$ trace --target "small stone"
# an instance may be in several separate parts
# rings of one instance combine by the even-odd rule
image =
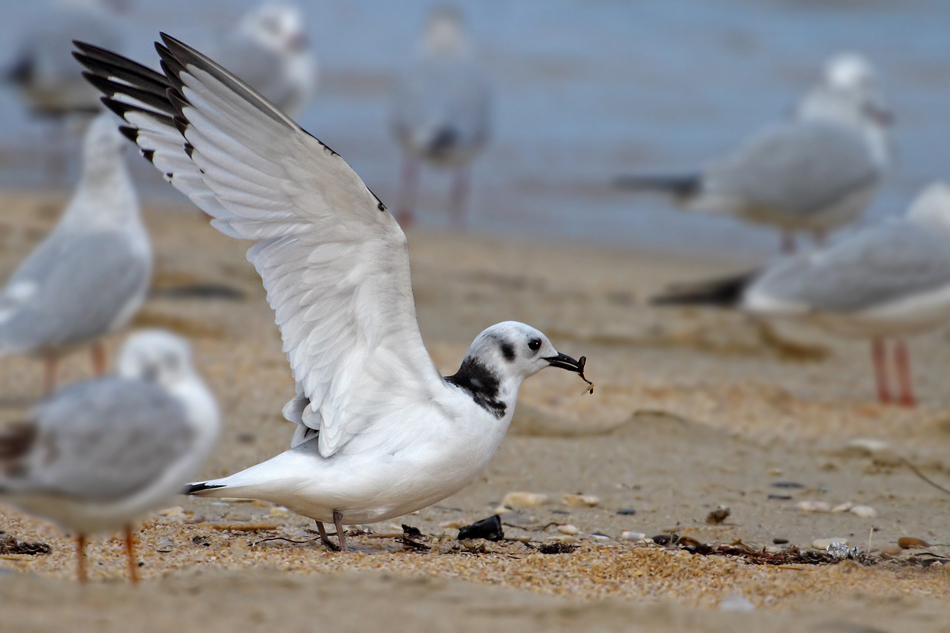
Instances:
[[[546,494],[527,492],[509,492],[502,500],[501,505],[510,508],[521,508],[538,506],[548,502],[549,498]]]
[[[517,535],[513,536],[506,536],[505,539],[507,541],[512,541],[524,543],[528,543],[531,542],[531,536],[527,535]]]
[[[185,513],[184,509],[180,506],[176,506],[168,508],[159,511],[158,515],[169,518],[185,518]]]
[[[278,517],[282,518],[290,516],[290,511],[286,507],[279,506],[270,508],[269,513],[270,517]]]
[[[833,537],[831,538],[825,538],[815,539],[812,543],[812,548],[819,550],[826,551],[828,547],[835,543],[846,545],[848,544],[848,539],[841,537]]]
[[[747,599],[739,593],[732,593],[725,598],[718,604],[721,611],[746,612],[751,612],[755,611],[755,606]]]
[[[775,494],[773,493],[768,495],[768,499],[779,500],[790,500],[793,498],[792,495],[782,494]]]
[[[850,508],[850,513],[862,518],[875,518],[879,515],[873,507],[862,505],[858,505]]]
[[[544,540],[550,542],[555,542],[569,544],[576,543],[579,541],[574,536],[568,535],[555,535],[548,537]]]
[[[439,528],[454,529],[460,529],[469,523],[468,521],[461,519],[456,519],[454,520],[445,521],[439,524]]]
[[[596,506],[600,503],[600,499],[598,497],[590,495],[567,493],[562,498],[562,502],[568,506],[583,506],[592,507]]]
[[[776,468],[771,468],[768,472],[769,476],[778,477],[776,476],[781,476],[783,473],[782,469]]]
[[[801,510],[807,512],[830,512],[831,508],[830,504],[820,501],[802,501],[797,504],[797,507]]]
[[[850,511],[853,506],[852,502],[847,502],[834,507],[833,507],[831,511],[833,513],[842,513]]]
[[[627,508],[629,509],[622,509],[617,511],[616,514],[621,515],[626,515],[631,516],[636,514],[636,510],[631,508]]]
[[[801,489],[805,487],[803,484],[797,482],[789,481],[778,481],[772,483],[771,486],[776,488],[789,489]]]
[[[845,448],[845,454],[863,457],[869,457],[877,464],[883,466],[897,466],[901,464],[901,458],[891,447],[887,442],[880,440],[869,438],[860,438],[848,442]]]
[[[154,551],[161,553],[166,553],[171,552],[174,548],[174,542],[168,539],[163,539],[158,542],[154,547]]]
[[[644,533],[632,531],[623,531],[620,536],[620,540],[638,541],[642,541],[646,539],[646,534]]]
[[[609,535],[597,532],[589,533],[589,537],[599,541],[603,541],[610,540],[611,537]]]
[[[887,546],[881,549],[880,553],[882,557],[887,557],[891,558],[900,556],[904,550],[900,546],[896,545],[890,545],[892,546]]]
[[[773,538],[773,544],[778,545],[782,545],[787,544],[789,543],[789,539],[776,537],[777,538]]]
[[[897,541],[900,548],[904,549],[925,548],[930,547],[930,544],[924,540],[913,537],[902,537]]]
[[[579,529],[576,526],[568,524],[556,526],[557,531],[563,534],[570,535],[576,535],[579,533]]]

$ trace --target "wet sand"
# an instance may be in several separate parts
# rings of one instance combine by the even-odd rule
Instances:
[[[935,557],[950,553],[942,544],[882,561],[879,550],[909,536],[946,544],[950,497],[929,486],[898,461],[904,456],[937,482],[950,483],[950,410],[943,382],[950,362],[944,333],[911,341],[921,407],[909,410],[875,404],[865,343],[837,340],[801,327],[760,328],[736,313],[650,308],[646,300],[666,283],[741,269],[750,262],[694,261],[592,246],[526,243],[414,231],[409,234],[415,295],[424,339],[442,373],[453,373],[473,336],[490,324],[507,319],[523,320],[546,332],[561,352],[588,357],[588,376],[597,386],[589,396],[576,376],[548,370],[524,383],[513,428],[483,476],[441,504],[351,538],[358,551],[342,555],[324,550],[309,531],[313,523],[267,504],[182,498],[168,512],[145,519],[139,537],[143,584],[126,587],[120,540],[100,536],[89,549],[92,583],[86,588],[75,587],[72,544],[57,529],[8,509],[0,510],[0,530],[21,540],[49,543],[50,555],[0,555],[0,630],[52,630],[67,617],[75,630],[116,630],[134,621],[143,630],[231,630],[246,622],[310,631],[316,621],[346,630],[384,625],[395,630],[600,628],[604,630],[736,630],[945,630],[950,577]],[[220,236],[196,214],[154,207],[146,213],[158,256],[155,294],[136,321],[138,326],[165,326],[193,337],[197,363],[223,405],[225,424],[222,440],[203,475],[224,476],[285,449],[293,429],[279,414],[293,387],[273,318],[254,270],[244,259],[245,244]],[[815,539],[838,537],[871,554],[874,563],[759,565],[735,556],[708,556],[620,539],[624,531],[687,536],[703,544],[743,542],[756,552],[780,539],[807,552]],[[0,271],[7,274],[57,219],[61,198],[6,194],[0,201]],[[40,362],[8,357],[0,362],[0,421],[16,420],[41,389]],[[464,545],[455,540],[457,525],[489,516],[511,490],[544,493],[548,503],[504,511],[507,542]],[[849,512],[802,512],[801,501],[873,506],[878,516],[864,519]],[[78,353],[64,362],[63,382],[89,377],[89,359]],[[394,539],[402,522],[422,530],[420,551]],[[752,614],[720,612],[721,602],[737,593],[757,609]],[[570,553],[543,555],[538,546],[554,537],[578,547]],[[568,492],[597,497],[594,507],[565,504]],[[706,523],[708,513],[727,505],[731,514],[719,526]],[[850,444],[871,437],[890,448],[873,452]],[[173,296],[200,285],[204,296]],[[114,352],[123,334],[108,341]]]

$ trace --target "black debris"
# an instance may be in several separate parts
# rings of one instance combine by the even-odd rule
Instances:
[[[790,500],[793,498],[791,495],[779,494],[769,494],[768,497],[769,499],[780,500]]]
[[[720,507],[710,512],[706,518],[706,523],[710,525],[718,525],[723,523],[731,514],[731,510],[727,507],[720,506]]]
[[[787,489],[801,489],[805,487],[803,484],[797,482],[787,481],[778,481],[771,484],[772,487]]]
[[[628,509],[622,509],[617,511],[616,514],[621,515],[634,515],[636,514],[636,510],[631,508],[626,508]]]
[[[422,535],[421,531],[418,528],[404,524],[401,525],[404,534],[409,537],[421,537]]]
[[[789,540],[785,538],[773,538],[773,544],[780,545],[786,544],[789,543]]]
[[[489,517],[464,527],[459,530],[458,540],[481,538],[492,541],[499,541],[504,539],[504,534],[501,520],[498,515],[493,515]]]
[[[578,545],[556,541],[542,543],[538,547],[538,551],[543,554],[553,555],[554,554],[565,554],[574,552],[578,547]]]
[[[20,541],[11,535],[0,535],[0,555],[46,555],[51,554],[52,550],[51,546],[45,543],[37,542],[28,542]]]

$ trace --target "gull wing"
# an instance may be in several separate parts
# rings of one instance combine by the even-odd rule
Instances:
[[[246,254],[263,279],[298,389],[308,401],[301,422],[319,431],[319,453],[328,458],[376,418],[447,388],[422,344],[412,295],[406,237],[392,216],[344,160],[231,73],[193,49],[163,33],[163,44],[157,44],[164,76],[102,49],[79,43],[77,59],[89,69],[89,79],[107,95],[103,102],[130,125],[123,130],[170,182],[213,218],[212,225],[230,236],[258,241]]]

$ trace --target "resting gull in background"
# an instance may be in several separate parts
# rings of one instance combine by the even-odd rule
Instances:
[[[934,329],[950,321],[950,186],[935,182],[917,197],[904,218],[864,229],[823,250],[778,260],[764,270],[727,279],[684,286],[654,301],[663,304],[717,304],[735,305],[755,316],[796,319],[816,324],[842,336],[872,338],[872,356],[879,399],[885,404],[893,401],[888,369],[887,339],[894,339],[893,358],[900,392],[897,401],[906,407],[915,405],[908,352],[903,336]]]
[[[137,583],[132,525],[142,514],[162,508],[196,474],[215,443],[220,423],[216,401],[192,366],[188,344],[184,339],[163,331],[141,331],[130,336],[119,354],[117,375],[69,385],[38,406],[29,420],[10,426],[0,437],[0,501],[56,523],[77,536],[79,580],[85,581],[85,543],[88,535],[124,528],[130,578]]]
[[[486,76],[477,62],[465,33],[462,19],[457,10],[437,7],[430,16],[421,45],[411,66],[398,80],[395,96],[392,129],[405,154],[400,199],[396,217],[404,227],[411,222],[416,202],[420,162],[455,171],[451,194],[450,219],[455,227],[463,226],[469,187],[469,166],[472,160],[485,146],[489,133],[489,89]]]
[[[87,77],[106,94],[105,104],[128,122],[123,131],[167,179],[213,218],[212,225],[229,236],[257,241],[246,254],[263,279],[296,384],[296,395],[284,408],[284,417],[298,425],[290,450],[228,478],[191,484],[191,494],[262,499],[281,504],[316,521],[325,544],[330,545],[323,523],[333,521],[342,550],[346,548],[343,525],[377,522],[424,508],[462,489],[488,464],[509,427],[521,381],[549,365],[583,374],[584,362],[559,353],[541,332],[523,323],[505,322],[490,327],[476,337],[456,374],[442,378],[424,347],[417,320],[411,285],[407,240],[397,221],[342,158],[216,62],[164,33],[157,47],[164,75],[97,47],[79,43],[76,57],[88,70]]]
[[[298,6],[284,2],[264,2],[246,13],[235,30],[213,47],[214,57],[278,108],[292,116],[298,116],[316,92],[318,77],[317,60],[306,34],[303,14]]]
[[[688,209],[733,216],[746,221],[776,226],[783,231],[783,251],[792,252],[795,248],[793,232],[810,231],[820,243],[826,233],[856,220],[870,204],[891,164],[890,114],[883,104],[870,63],[853,54],[835,56],[828,64],[823,81],[807,95],[799,105],[792,120],[766,129],[698,173],[681,175],[632,175],[619,178],[616,184],[625,189],[666,191],[671,194]]]
[[[126,326],[143,302],[149,286],[152,266],[152,249],[141,218],[138,199],[124,161],[125,141],[116,130],[114,116],[104,113],[93,121],[86,135],[83,150],[83,173],[79,184],[58,225],[14,272],[0,296],[0,355],[37,354],[45,358],[45,389],[48,394],[55,388],[57,358],[90,341],[94,368],[99,376],[105,372],[105,354],[97,339]]]

